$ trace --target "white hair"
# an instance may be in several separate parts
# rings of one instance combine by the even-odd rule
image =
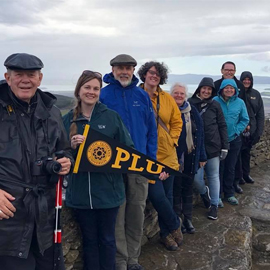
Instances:
[[[184,88],[185,94],[185,98],[187,98],[188,94],[188,88],[186,84],[182,83],[179,83],[177,82],[173,84],[170,89],[170,94],[172,95],[174,91],[174,90],[176,87],[180,87]]]

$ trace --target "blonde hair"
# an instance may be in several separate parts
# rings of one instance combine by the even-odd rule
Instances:
[[[184,88],[185,92],[185,99],[187,99],[188,93],[188,89],[187,85],[186,85],[182,83],[177,83],[179,82],[175,83],[171,86],[170,90],[170,94],[172,95],[176,87],[180,87]]]

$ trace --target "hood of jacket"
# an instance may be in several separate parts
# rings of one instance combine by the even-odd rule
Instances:
[[[113,73],[111,72],[112,73],[105,74],[103,78],[103,81],[108,84],[113,84],[119,87],[126,88],[124,89],[129,89],[134,87],[138,84],[139,80],[135,75],[133,75],[130,85],[126,86],[127,87],[122,87],[121,83],[117,80],[114,77]]]
[[[221,94],[224,88],[229,85],[233,87],[234,87],[235,91],[235,93],[233,97],[231,98],[236,97],[234,98],[238,97],[239,93],[239,92],[236,82],[235,83],[234,79],[224,79],[221,84],[220,87],[220,89],[218,91],[218,96],[221,96]]]
[[[208,86],[212,88],[212,94],[210,98],[208,99],[212,99],[212,98],[217,95],[217,90],[215,88],[214,82],[212,78],[208,77],[204,77],[199,84],[197,88],[192,96],[192,98],[196,97],[197,95],[198,94],[199,94],[201,87],[206,86]]]
[[[252,73],[248,71],[244,71],[244,73],[243,71],[240,77],[240,80],[243,84],[243,80],[246,78],[249,78],[251,82],[251,84],[249,88],[247,89],[252,89],[253,87],[253,77]]]

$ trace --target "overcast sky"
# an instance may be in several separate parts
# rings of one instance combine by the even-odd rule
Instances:
[[[16,52],[25,52],[36,55],[44,62],[45,67],[43,71],[45,84],[74,84],[83,70],[87,69],[99,71],[103,74],[112,71],[109,62],[116,54],[124,53],[131,54],[138,62],[138,67],[147,60],[153,60],[164,61],[168,66],[171,73],[178,74],[192,73],[218,75],[222,63],[228,60],[235,61],[238,75],[244,70],[249,70],[255,75],[270,76],[270,1],[250,0],[241,1],[221,0],[206,1],[202,0],[136,0],[35,0],[0,0],[0,73],[4,74],[5,70],[2,64],[9,55]]]

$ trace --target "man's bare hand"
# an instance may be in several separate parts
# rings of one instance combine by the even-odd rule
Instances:
[[[3,190],[0,189],[0,220],[4,219],[8,219],[11,217],[13,217],[15,212],[16,212],[16,208],[14,207],[10,201],[14,201],[15,199],[12,195],[8,193]]]
[[[62,175],[67,175],[69,173],[71,165],[71,162],[69,158],[65,157],[62,158],[58,159],[57,158],[57,162],[59,162],[61,164],[62,168],[60,172],[57,174]]]

